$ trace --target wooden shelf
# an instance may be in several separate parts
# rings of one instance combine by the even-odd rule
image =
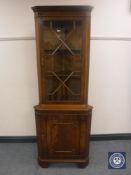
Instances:
[[[69,74],[57,73],[55,71],[55,75],[54,76],[54,72],[52,71],[46,71],[45,74],[46,77],[56,77],[56,76],[61,77],[68,77],[69,76],[71,72]],[[70,76],[71,79],[73,77],[76,78],[74,77],[79,78],[81,77],[81,73],[76,71],[74,71],[73,75]]]
[[[81,51],[79,50],[77,50],[71,49],[74,54],[75,55],[71,55],[72,54],[67,50],[59,49],[58,52],[57,50],[55,54],[51,54],[53,53],[55,49],[53,50],[49,49],[51,50],[44,50],[44,54],[47,55],[51,56],[55,55],[59,55],[65,53],[66,53],[68,54],[64,56],[66,56],[70,55],[71,56],[72,56],[72,57],[76,55],[77,57],[77,55],[81,55]]]

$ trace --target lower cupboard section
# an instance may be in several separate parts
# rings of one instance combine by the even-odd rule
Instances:
[[[35,110],[36,118],[37,135],[38,147],[38,158],[39,164],[43,167],[48,167],[49,163],[56,163],[60,162],[67,163],[76,163],[80,166],[78,167],[83,167],[87,165],[89,160],[89,146],[90,136],[91,120],[91,116],[92,110],[82,112],[71,112],[69,111],[65,113],[66,112],[56,111],[58,112],[39,110],[41,111]]]

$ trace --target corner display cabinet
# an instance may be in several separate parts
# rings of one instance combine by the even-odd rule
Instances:
[[[86,166],[89,161],[89,146],[91,122],[92,107],[88,105],[88,89],[89,67],[90,32],[90,19],[92,7],[90,6],[36,6],[31,9],[33,9],[35,16],[36,39],[37,51],[37,66],[38,72],[39,94],[39,105],[35,106],[36,126],[37,130],[38,150],[38,158],[39,164],[43,167],[47,167],[51,163],[75,163],[81,168]]]

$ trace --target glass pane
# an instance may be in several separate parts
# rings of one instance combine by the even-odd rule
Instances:
[[[61,21],[57,20],[55,21],[44,21],[43,24],[43,44],[44,50],[43,63],[44,61],[43,73],[45,76],[45,87],[46,101],[57,102],[62,102],[60,101],[67,102],[72,101],[76,102],[80,101],[81,73],[82,59],[81,55],[82,47],[82,22],[80,21]]]

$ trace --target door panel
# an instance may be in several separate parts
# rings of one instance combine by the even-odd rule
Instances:
[[[72,156],[76,155],[76,156],[80,154],[80,122],[79,120],[61,119],[57,120],[58,119],[54,120],[49,120],[47,124],[47,133],[48,133],[47,137],[48,151],[48,155],[53,156],[63,156],[67,157],[72,155]]]
[[[42,73],[45,80],[44,84],[45,88],[45,100],[47,103],[66,102],[64,103],[72,102],[76,102],[76,103],[80,102],[81,98],[82,67],[83,57],[82,58],[83,52],[83,20],[60,20],[56,20],[52,19],[54,20],[44,20],[41,22],[42,34],[42,47],[43,45],[42,54],[42,63],[43,61]]]

